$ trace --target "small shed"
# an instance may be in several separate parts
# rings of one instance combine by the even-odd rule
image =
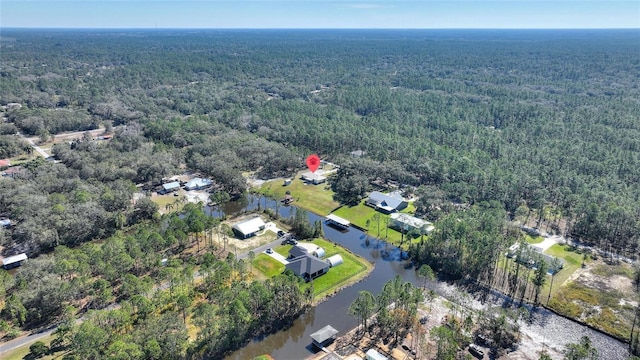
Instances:
[[[12,224],[12,223],[10,219],[0,219],[0,227],[6,228],[10,228]]]
[[[326,259],[326,260],[332,268],[333,267],[337,266],[343,263],[343,259],[340,254],[336,254],[332,256]]]
[[[17,267],[21,265],[23,265],[21,264],[29,258],[27,256],[24,252],[20,254],[8,257],[2,259],[3,267],[5,269],[9,269]]]
[[[283,186],[287,186],[291,185],[292,181],[292,179],[288,178],[290,179],[285,179],[283,183]]]
[[[321,348],[331,343],[335,338],[338,333],[336,329],[329,325],[328,325],[310,335],[313,341],[312,343],[318,347]]]
[[[325,253],[326,253],[324,249],[322,247],[318,247],[312,251],[311,254],[312,255],[317,256],[315,257],[320,258],[324,257]]]

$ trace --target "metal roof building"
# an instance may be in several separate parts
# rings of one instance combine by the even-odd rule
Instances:
[[[326,326],[310,335],[315,345],[321,348],[335,339],[335,336],[339,333],[336,329],[329,325]]]
[[[24,260],[25,262],[28,258],[26,254],[22,253],[20,254],[8,257],[2,259],[3,268],[8,269],[16,267],[21,265]]]
[[[238,223],[234,224],[232,228],[233,231],[239,238],[244,239],[254,236],[260,231],[265,229],[266,225],[260,217],[255,218]]]

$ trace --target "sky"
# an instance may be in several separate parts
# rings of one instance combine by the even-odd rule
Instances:
[[[640,0],[430,0],[290,0],[286,1],[274,0],[195,0],[98,0],[55,1],[51,0],[0,0],[0,28],[24,27],[31,28],[303,28],[492,28],[640,28]]]

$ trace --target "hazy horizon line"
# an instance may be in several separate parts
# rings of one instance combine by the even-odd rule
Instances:
[[[640,30],[640,27],[595,27],[591,28],[587,27],[518,27],[511,28],[507,27],[499,27],[495,28],[487,27],[435,27],[431,28],[427,27],[409,27],[405,28],[381,27],[362,28],[358,27],[343,27],[345,28],[332,27],[322,28],[324,27],[311,28],[313,27],[306,28],[286,27],[278,28],[272,27],[256,28],[250,27],[52,27],[48,26],[38,27],[23,27],[19,26],[5,27],[0,27],[0,31],[5,30],[100,30]]]

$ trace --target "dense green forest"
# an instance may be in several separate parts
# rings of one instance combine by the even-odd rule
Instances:
[[[173,310],[147,320],[133,300],[137,292],[126,292],[124,273],[133,273],[135,278],[168,279],[154,267],[158,259],[137,258],[131,251],[178,253],[188,234],[199,233],[204,224],[171,232],[173,218],[157,216],[157,206],[146,199],[132,202],[137,183],[157,184],[164,177],[189,169],[214,179],[216,189],[233,197],[247,190],[243,173],[252,172],[261,178],[293,175],[310,151],[341,165],[332,185],[342,203],[355,203],[380,184],[409,185],[419,197],[416,212],[450,230],[413,249],[413,255],[437,268],[455,268],[488,281],[496,281],[490,267],[501,248],[515,237],[503,228],[502,219],[523,218],[535,224],[544,220],[554,232],[564,231],[585,242],[632,257],[637,256],[640,240],[640,41],[638,30],[578,31],[453,31],[359,31],[51,30],[2,30],[0,37],[0,159],[31,153],[33,149],[16,133],[48,139],[62,132],[113,127],[114,138],[106,143],[84,139],[54,146],[55,163],[37,159],[21,164],[24,170],[0,179],[0,216],[12,219],[11,229],[0,229],[0,240],[6,254],[25,251],[31,256],[55,250],[19,270],[15,280],[4,280],[1,294],[7,304],[2,315],[12,323],[28,327],[66,317],[65,303],[81,308],[98,308],[116,298],[129,301],[111,318],[94,317],[82,324],[83,331],[60,335],[62,344],[78,341],[78,357],[96,358],[131,347],[145,358],[190,354],[213,357],[239,345],[244,338],[273,330],[265,326],[265,305],[295,300],[296,305],[275,315],[286,320],[296,315],[305,305],[304,294],[296,293],[293,279],[280,278],[264,284],[236,282],[242,271],[233,259],[215,264],[232,270],[218,294],[209,287],[186,287],[182,304],[155,298],[154,306]],[[184,309],[198,298],[197,319],[225,318],[217,329],[228,337],[200,332],[195,345],[173,344],[171,349],[158,348],[153,332],[177,334],[176,341],[186,336]],[[97,345],[75,335],[97,333],[112,328],[121,329],[111,342]],[[119,270],[101,263],[116,256],[131,259]],[[448,241],[461,236],[476,240],[473,247],[459,247]],[[78,254],[93,260],[82,261],[90,270],[72,264]],[[289,289],[286,301],[273,295],[280,288]],[[452,211],[461,203],[472,210],[462,215]],[[94,239],[108,239],[101,248],[86,243]],[[250,303],[253,293],[264,294],[264,302]],[[260,320],[246,322],[248,314],[261,314]],[[364,157],[349,156],[353,150],[365,150]],[[45,313],[36,310],[42,303],[53,308]],[[91,296],[93,306],[80,303]]]
[[[129,137],[116,151],[123,155],[120,162],[105,154],[86,157],[59,147],[57,154],[79,177],[102,179],[96,161],[118,162],[120,174],[110,174],[118,180],[144,181],[169,173],[169,165],[184,163],[213,177],[231,192],[243,191],[240,171],[259,170],[262,177],[282,175],[300,166],[300,159],[308,150],[317,152],[327,159],[338,159],[356,149],[366,150],[367,159],[351,160],[352,170],[338,180],[381,178],[411,185],[436,187],[443,201],[471,202],[498,200],[512,216],[517,210],[558,213],[568,224],[569,231],[583,240],[633,254],[638,246],[640,182],[640,107],[637,81],[640,71],[640,42],[636,31],[383,31],[127,31],[5,31],[2,35],[0,103],[18,102],[25,106],[7,112],[7,121],[27,135],[96,128],[103,121],[126,126]],[[138,168],[148,157],[160,163],[150,169]],[[10,156],[20,146],[3,139]],[[16,216],[5,195],[2,206]],[[127,153],[138,161],[126,161]]]

